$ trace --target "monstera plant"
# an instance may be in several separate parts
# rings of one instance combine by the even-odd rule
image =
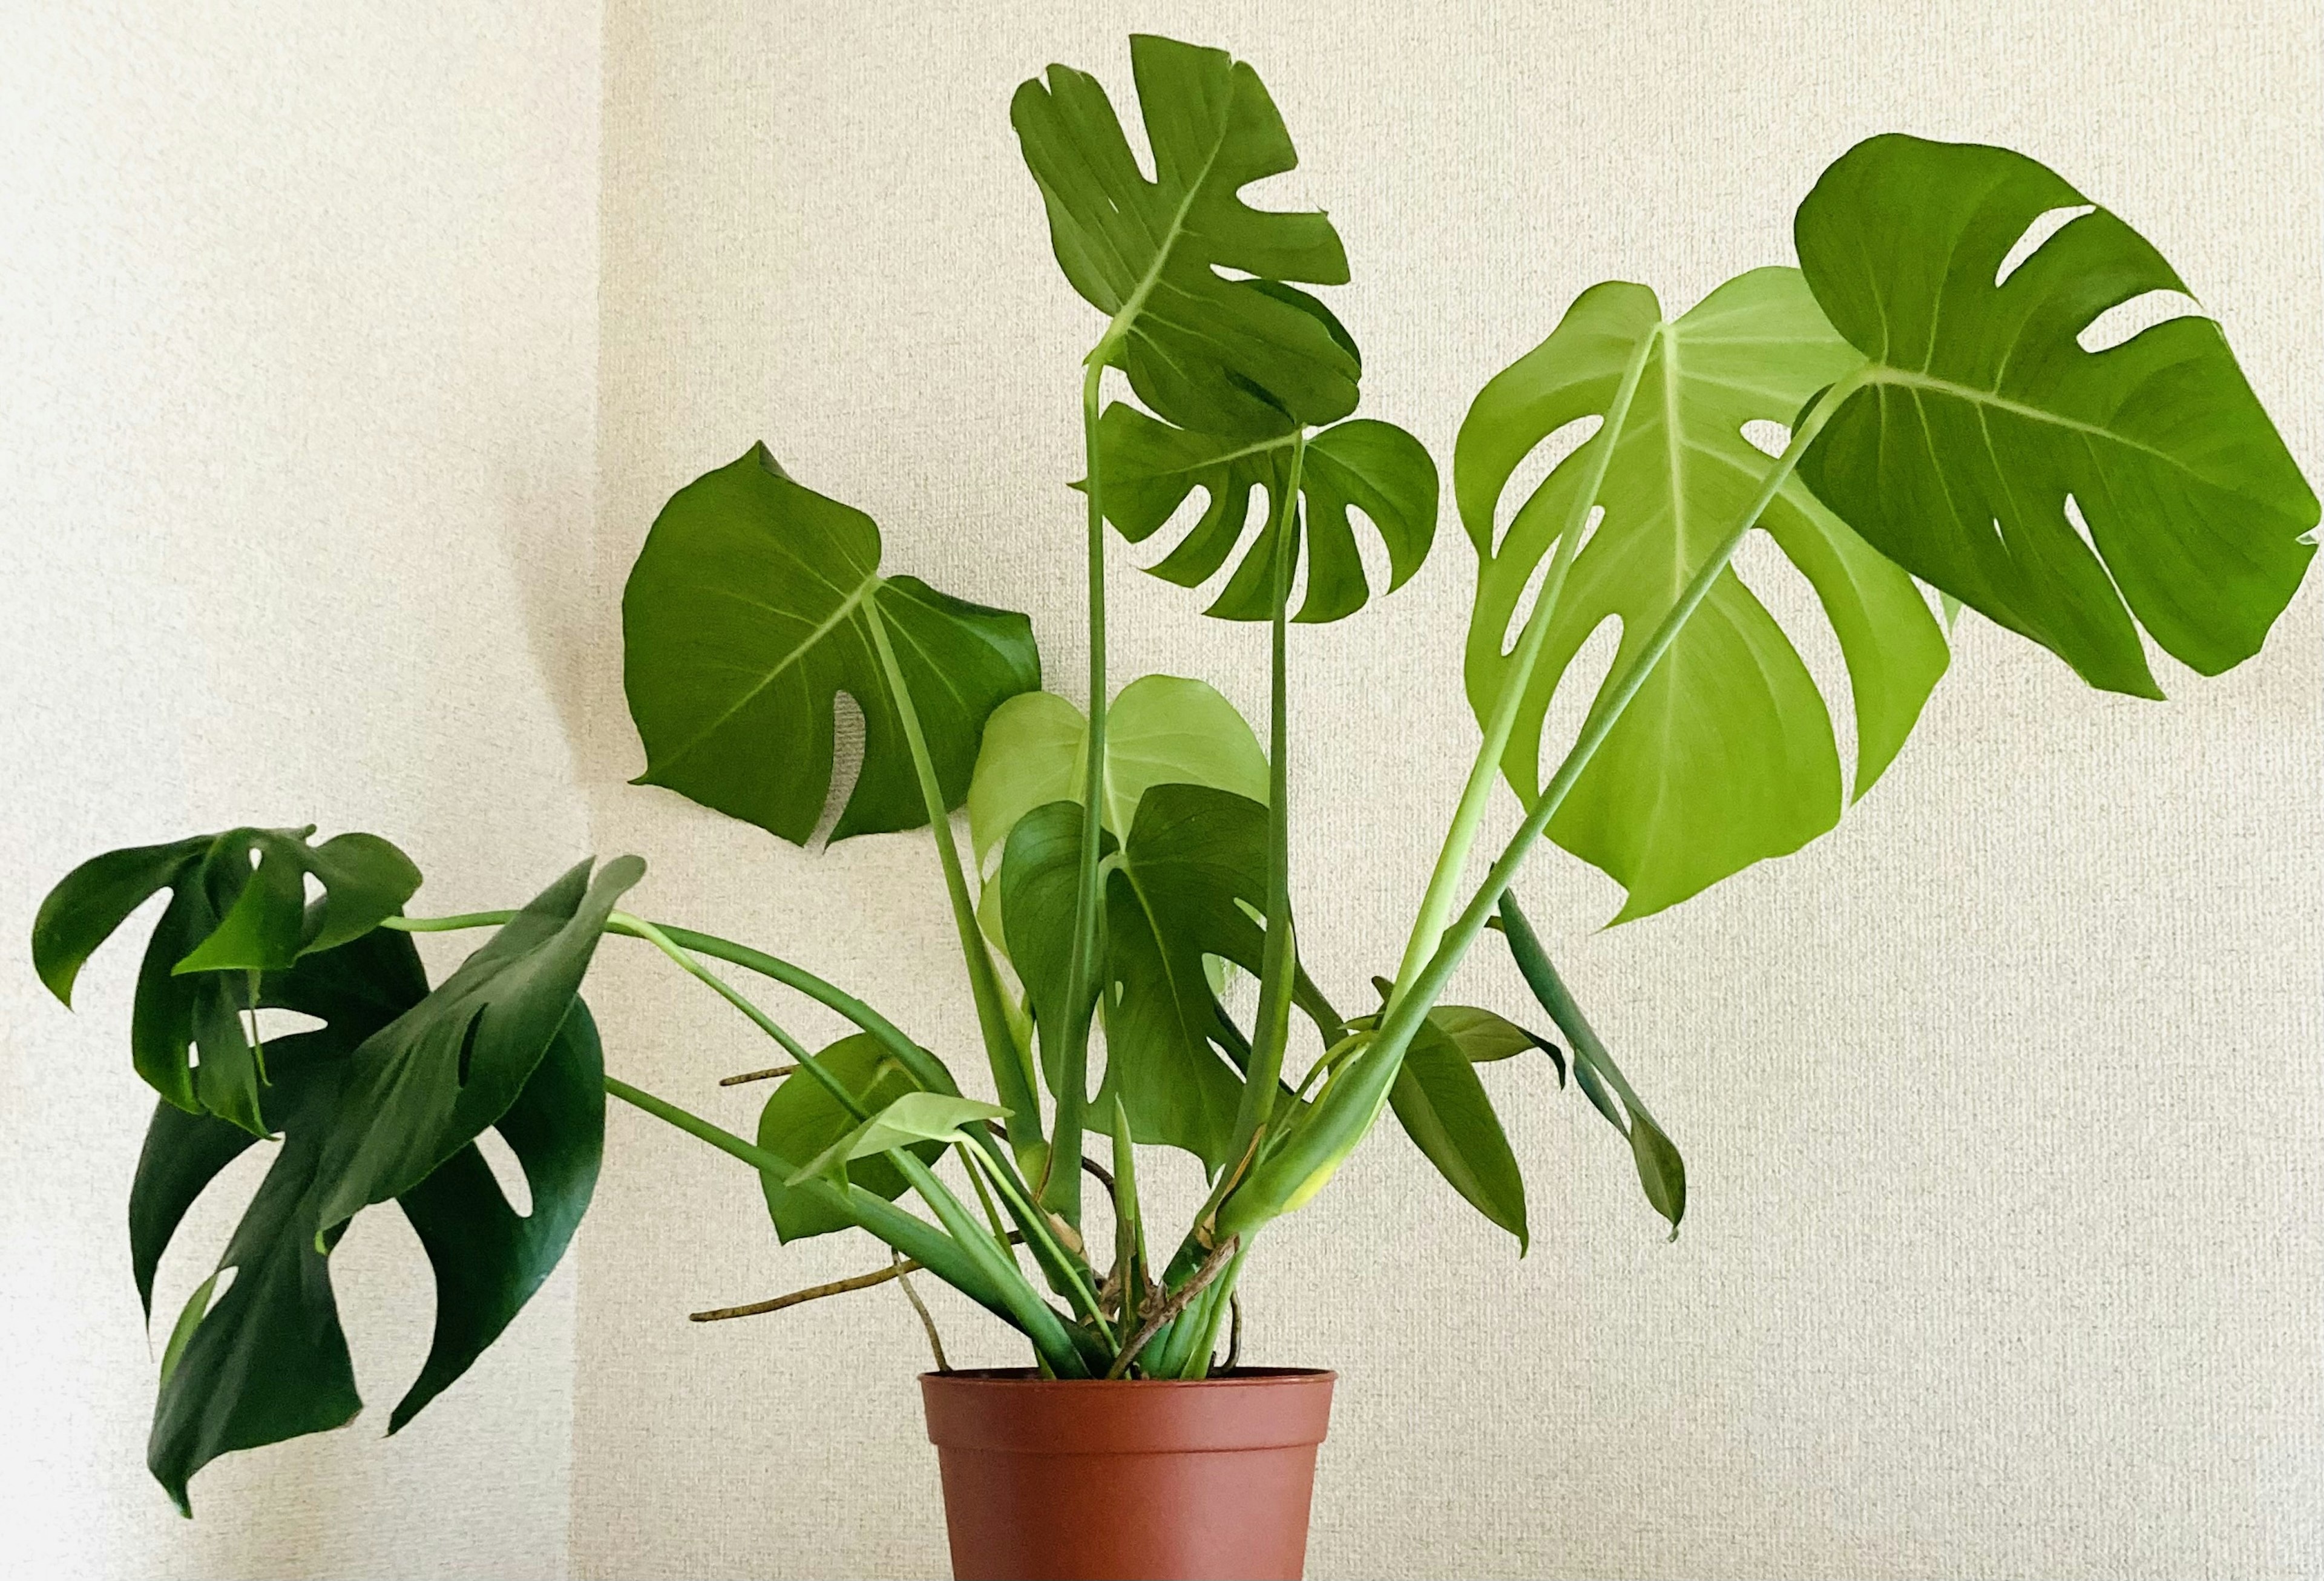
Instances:
[[[2207,676],[2252,657],[2303,578],[2319,505],[2211,320],[2147,241],[2035,161],[1997,148],[1879,135],[1843,153],[1797,208],[1794,263],[1751,269],[1674,314],[1644,284],[1599,284],[1475,398],[1452,453],[1454,502],[1477,567],[1464,679],[1482,738],[1403,950],[1358,1005],[1328,995],[1293,919],[1286,685],[1298,624],[1352,619],[1414,576],[1436,543],[1437,466],[1409,431],[1359,411],[1363,366],[1355,337],[1315,293],[1351,276],[1330,219],[1254,206],[1245,190],[1295,165],[1293,144],[1259,76],[1223,52],[1144,36],[1130,44],[1146,162],[1096,78],[1060,65],[1019,88],[1010,113],[1061,268],[1097,327],[1080,372],[1088,673],[1076,698],[1046,691],[1032,624],[885,568],[879,526],[755,448],[678,491],[654,522],[623,596],[626,696],[648,758],[641,779],[797,843],[927,830],[976,1012],[973,1037],[868,1002],[770,952],[622,911],[640,860],[581,863],[519,910],[442,918],[405,914],[420,874],[381,837],[247,828],[98,856],[63,879],[38,916],[34,959],[60,999],[84,959],[150,895],[167,889],[132,1006],[132,1058],[159,1096],[131,1199],[132,1253],[141,1293],[191,1198],[235,1156],[266,1144],[274,1162],[166,1347],[149,1463],[174,1499],[216,1455],[344,1423],[359,1408],[331,1294],[331,1250],[353,1216],[392,1200],[420,1233],[438,1282],[435,1347],[389,1425],[405,1422],[490,1345],[557,1261],[590,1197],[608,1092],[724,1151],[753,1172],[780,1238],[864,1234],[888,1260],[846,1290],[925,1271],[1020,1334],[1041,1380],[1203,1380],[1219,1369],[1244,1264],[1390,1113],[1454,1189],[1525,1246],[1524,1179],[1476,1066],[1517,1059],[1541,1093],[1572,1082],[1627,1141],[1646,1197],[1676,1234],[1687,1200],[1682,1158],[1576,1006],[1512,892],[1542,836],[1620,883],[1623,920],[1653,913],[1826,833],[1896,757],[1949,662],[1949,626],[1969,610],[2046,647],[2098,689],[2158,698],[2152,649]],[[580,988],[604,937],[640,939],[730,1003],[782,1051],[756,1135],[741,1137],[608,1073]],[[1269,625],[1266,740],[1201,680],[1109,675],[1105,606],[1111,530],[1222,618]],[[1830,697],[1732,559],[1756,529],[1806,578],[1844,661],[1856,751],[1844,776]],[[1541,1002],[1544,1031],[1446,1000],[1457,969],[1489,929]],[[1158,1225],[1140,1204],[1141,1148],[1188,1154],[1207,1188],[1189,1221]],[[855,1030],[812,1049],[721,966],[839,1012]],[[1585,644],[1611,622],[1619,638],[1571,742],[1545,739]],[[491,929],[464,966],[430,987],[408,934]],[[476,1146],[494,1129],[523,1166],[533,1207],[512,1211]],[[1524,817],[1489,862],[1474,849],[1500,783]],[[847,781],[836,746],[843,693],[862,719],[860,763]],[[269,1007],[305,1012],[314,1029],[263,1043],[255,1017]],[[2160,293],[2177,309],[2126,338],[2109,328]]]

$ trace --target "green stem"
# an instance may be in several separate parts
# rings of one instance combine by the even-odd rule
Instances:
[[[1833,386],[1804,421],[1764,478],[1752,502],[1699,569],[1633,661],[1591,715],[1578,738],[1467,906],[1452,923],[1405,996],[1388,1012],[1373,1043],[1330,1077],[1301,1124],[1278,1151],[1260,1163],[1219,1212],[1218,1234],[1245,1234],[1307,1199],[1369,1131],[1382,1107],[1412,1038],[1560,805],[1702,603],[1827,420],[1863,378],[1858,373]]]
[[[1040,1201],[1078,1229],[1081,1222],[1081,1160],[1085,1123],[1089,1036],[1095,1012],[1100,891],[1099,883],[1108,704],[1105,623],[1105,521],[1102,508],[1100,430],[1102,384],[1111,330],[1085,367],[1083,393],[1085,458],[1089,659],[1089,689],[1081,846],[1076,874],[1074,924],[1059,1065],[1057,1112],[1047,1175],[1040,1188]]]
[[[1094,1290],[1090,1286],[1080,1265],[1056,1242],[1052,1228],[1019,1187],[996,1170],[993,1181],[1010,1207],[1012,1216],[1025,1228],[1028,1244],[1045,1248],[1047,1255],[1040,1258],[1054,1284],[1063,1282],[1059,1291],[1096,1327],[1111,1347],[1113,1336]]]
[[[1063,1320],[1039,1296],[1010,1257],[1002,1243],[989,1234],[918,1158],[905,1148],[885,1154],[933,1210],[951,1237],[991,1282],[1016,1321],[1052,1366],[1063,1376],[1086,1376],[1087,1369]]]
[[[1550,569],[1503,677],[1483,737],[1409,937],[1389,1004],[1399,1002],[1442,939],[1476,837],[1570,569],[1613,455],[1619,443],[1643,371],[1658,335],[1645,336],[1626,365],[1560,532]]]
[[[981,1032],[1001,1104],[1010,1111],[1006,1123],[1012,1149],[1021,1153],[1042,1141],[1038,1098],[1030,1083],[1010,1022],[989,948],[974,915],[946,803],[909,689],[896,661],[876,599],[866,599],[862,606],[876,653],[898,711],[927,810],[973,993]]]

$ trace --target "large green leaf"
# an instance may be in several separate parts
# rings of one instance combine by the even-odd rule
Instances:
[[[1652,1207],[1669,1222],[1674,1240],[1685,1207],[1686,1181],[1683,1158],[1618,1068],[1554,968],[1511,892],[1502,892],[1496,923],[1531,991],[1570,1042],[1576,1084],[1603,1117],[1628,1140],[1641,1187]]]
[[[630,708],[649,757],[639,783],[664,786],[799,844],[812,835],[829,795],[834,768],[835,695],[847,692],[865,722],[862,771],[830,837],[918,827],[928,822],[902,711],[878,652],[883,635],[894,657],[947,808],[965,797],[985,719],[1003,699],[1039,686],[1039,661],[1027,617],[954,599],[908,576],[882,577],[880,531],[869,516],[793,482],[761,445],[677,492],[659,514],[630,575],[623,599],[624,680]]]
[[[1057,261],[1077,292],[1109,317],[1109,355],[1123,367],[1141,401],[1173,423],[1207,432],[1264,435],[1331,422],[1351,412],[1358,401],[1356,361],[1314,313],[1265,288],[1271,282],[1343,282],[1349,277],[1344,252],[1324,215],[1254,210],[1238,194],[1249,183],[1294,169],[1297,158],[1275,106],[1255,71],[1223,52],[1142,34],[1131,39],[1132,67],[1156,174],[1142,174],[1106,92],[1094,77],[1059,64],[1018,88],[1010,111],[1026,161],[1042,191]]]
[[[314,846],[305,829],[239,828],[169,844],[107,852],[74,868],[45,898],[32,929],[34,965],[44,984],[68,1005],[80,966],[139,905],[165,887],[172,892],[141,965],[132,1020],[133,1060],[141,1076],[170,1103],[189,1113],[220,1114],[255,1136],[269,1133],[261,1095],[268,1081],[263,1050],[253,1043],[241,1016],[250,1008],[252,974],[286,969],[301,957],[343,946],[398,911],[419,885],[420,872],[395,846],[372,834],[347,833]],[[310,907],[304,892],[307,874],[319,881],[323,896]]]
[[[1526,587],[1566,530],[1585,528],[1592,500],[1578,498],[1599,460],[1605,470],[1593,501],[1604,513],[1573,560],[1503,760],[1508,781],[1529,805],[1542,784],[1544,718],[1578,651],[1603,621],[1618,621],[1621,639],[1607,684],[1621,674],[1754,496],[1774,462],[1743,434],[1753,421],[1788,423],[1807,398],[1863,361],[1824,321],[1797,271],[1769,268],[1732,279],[1674,322],[1644,286],[1608,282],[1582,293],[1548,339],[1491,382],[1474,402],[1459,436],[1455,469],[1461,515],[1481,561],[1465,663],[1470,700],[1488,718],[1510,677]],[[1664,909],[1755,862],[1796,849],[1836,824],[1843,803],[1840,766],[1828,707],[1792,641],[1732,569],[1722,575],[1608,737],[1548,827],[1552,837],[1628,889],[1620,920]],[[1793,479],[1777,495],[1758,522],[1812,586],[1846,661],[1857,730],[1855,795],[1862,796],[1894,758],[1948,660],[1942,633],[1914,583]],[[1496,512],[1511,476],[1531,450],[1563,428],[1594,416],[1607,421],[1556,465],[1495,541]],[[1618,423],[1608,416],[1634,370],[1635,394]]]
[[[762,1110],[756,1138],[759,1147],[783,1159],[815,1159],[853,1129],[857,1123],[821,1081],[803,1069],[781,1079]],[[826,1047],[816,1057],[825,1070],[841,1082],[867,1112],[876,1112],[918,1086],[905,1068],[881,1040],[860,1031]],[[770,1172],[761,1175],[768,1207],[779,1239],[786,1243],[853,1227],[856,1221],[844,1214],[827,1195],[798,1191]],[[905,1189],[906,1180],[890,1160],[875,1157],[850,1165],[849,1182],[892,1201]],[[912,1150],[926,1162],[934,1162],[942,1144],[926,1143]]]
[[[1118,850],[1105,840],[1102,968],[1099,975],[1107,1052],[1104,1088],[1119,1096],[1138,1140],[1184,1148],[1216,1169],[1231,1143],[1249,1041],[1220,1004],[1204,962],[1208,956],[1258,972],[1264,948],[1267,814],[1262,804],[1217,788],[1176,783],[1153,786],[1141,799],[1128,838]],[[1037,1027],[1062,1024],[1081,817],[1079,804],[1056,801],[1026,815],[1010,837],[1000,876],[1010,949],[1027,988]],[[1297,1002],[1329,1037],[1339,1031],[1339,1020],[1302,970],[1296,980]],[[1043,1039],[1044,1072],[1053,1086],[1058,1078],[1055,1052]],[[1093,1112],[1102,1130],[1111,1105],[1101,1103]]]
[[[2184,292],[2181,280],[2149,243],[2112,213],[2095,207],[2065,223],[2005,276],[2012,252],[2040,217],[2089,201],[2046,166],[2004,149],[1885,134],[1859,143],[1828,169],[1798,210],[1794,236],[1805,276],[1831,324],[1869,360],[1868,383],[1845,398],[1801,462],[1802,476],[1874,546],[1919,577],[2058,653],[2096,687],[2159,697],[2139,633],[2200,673],[2218,673],[2256,652],[2315,552],[2301,537],[2319,522],[2319,503],[2238,369],[2216,320],[2191,315],[2155,324],[2116,347],[2086,352],[2079,337],[2107,310],[2153,291]]]
[[[1100,428],[1102,495],[1106,518],[1132,542],[1143,542],[1165,525],[1197,488],[1207,497],[1202,517],[1151,572],[1179,586],[1198,587],[1217,573],[1251,529],[1251,492],[1263,488],[1265,500],[1253,544],[1206,614],[1226,619],[1265,620],[1272,616],[1272,577],[1277,540],[1285,526],[1280,506],[1296,439],[1289,434],[1252,440],[1175,428],[1122,402],[1107,409]],[[1371,593],[1349,517],[1351,508],[1368,519],[1387,549],[1391,592],[1419,569],[1434,538],[1439,480],[1434,460],[1413,435],[1388,422],[1359,418],[1311,435],[1301,463],[1299,537],[1292,551],[1308,558],[1307,591],[1295,619],[1311,623],[1338,620],[1361,608]]]
[[[354,1049],[425,995],[428,985],[409,938],[381,930],[301,959],[263,978],[259,1003],[322,1018],[322,1028],[280,1040],[271,1051],[272,1098],[284,1133],[275,1157],[217,1265],[177,1322],[164,1359],[149,1456],[150,1468],[183,1510],[191,1475],[219,1455],[344,1424],[360,1409],[324,1248],[337,1244],[337,1229],[320,1236],[320,1166],[335,1128],[346,1122],[341,1094]],[[517,1216],[473,1144],[463,1148],[400,1202],[429,1253],[438,1286],[434,1341],[421,1373],[392,1413],[390,1430],[399,1428],[475,1360],[543,1281],[568,1243],[594,1187],[602,1144],[603,1088],[595,1029],[577,1001],[550,1049],[497,1126],[527,1175],[531,1210]],[[134,1274],[149,1311],[154,1269],[189,1207],[223,1168],[257,1141],[217,1116],[189,1114],[157,1104],[132,1191],[129,1219]]]
[[[317,1164],[318,1232],[328,1232],[368,1205],[401,1196],[418,1185],[509,1110],[577,1001],[576,994],[614,902],[644,874],[642,860],[626,855],[605,864],[592,879],[590,862],[582,862],[541,893],[421,1001],[366,1039],[351,1056],[339,1105]]]

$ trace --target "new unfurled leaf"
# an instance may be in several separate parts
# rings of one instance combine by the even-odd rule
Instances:
[[[34,966],[46,986],[68,1004],[80,967],[140,904],[166,887],[172,894],[149,940],[136,986],[131,1034],[134,1066],[168,1102],[191,1114],[217,1114],[255,1136],[270,1133],[263,1096],[267,1073],[241,1017],[251,1006],[252,974],[287,969],[302,956],[339,948],[398,911],[420,883],[420,873],[397,847],[377,836],[351,832],[312,846],[313,826],[300,829],[239,828],[163,845],[112,851],[81,864],[50,892],[37,914],[32,936]],[[310,906],[304,892],[308,874],[321,884],[322,897]]]
[[[1825,171],[1797,212],[1794,236],[1805,279],[1832,325],[1868,362],[1865,383],[1846,395],[1801,462],[1801,476],[1876,549],[1922,578],[2058,653],[2096,687],[2159,698],[2139,633],[2201,674],[2219,673],[2255,653],[2300,583],[2315,549],[2301,540],[2319,521],[2319,503],[2241,373],[2215,319],[2190,315],[2154,324],[2121,344],[2089,352],[2080,339],[2107,310],[2153,292],[2184,293],[2181,279],[2143,236],[2036,161],[2004,149],[1886,134],[1858,143]],[[2020,260],[2012,256],[2043,216],[2080,209]]]
[[[1324,215],[1253,209],[1239,196],[1245,185],[1293,169],[1297,159],[1275,106],[1253,69],[1221,51],[1139,34],[1130,40],[1133,73],[1155,169],[1151,180],[1139,170],[1106,91],[1092,75],[1059,64],[1018,88],[1010,116],[1047,208],[1056,259],[1075,291],[1109,318],[1108,348],[1145,404],[1175,424],[1207,432],[1264,435],[1333,422],[1356,406],[1356,361],[1314,315],[1265,288],[1270,282],[1342,283],[1349,277],[1344,252]]]
[[[1252,490],[1264,490],[1251,545],[1206,614],[1231,620],[1267,620],[1272,614],[1271,582],[1278,537],[1286,529],[1299,533],[1291,553],[1308,559],[1306,593],[1294,619],[1310,623],[1335,621],[1360,609],[1371,595],[1350,512],[1364,516],[1388,552],[1388,593],[1402,586],[1423,564],[1434,539],[1439,504],[1435,464],[1416,437],[1393,424],[1370,419],[1346,421],[1308,437],[1300,467],[1301,511],[1286,528],[1281,506],[1296,439],[1290,434],[1256,441],[1175,428],[1121,402],[1107,410],[1100,430],[1102,498],[1107,519],[1131,542],[1144,542],[1169,522],[1195,490],[1205,495],[1204,512],[1175,548],[1150,569],[1153,574],[1184,587],[1200,586],[1218,572],[1253,530]]]
[[[756,1140],[767,1151],[789,1160],[815,1160],[856,1128],[858,1122],[820,1080],[803,1068],[782,1079],[761,1112]],[[898,1097],[920,1089],[893,1052],[871,1034],[856,1033],[832,1044],[815,1056],[824,1069],[845,1086],[863,1109],[876,1114]],[[798,1191],[770,1172],[761,1172],[761,1184],[779,1238],[786,1243],[851,1227],[856,1223],[825,1194]],[[906,1180],[890,1160],[873,1156],[851,1166],[849,1182],[892,1201],[905,1189]],[[926,1162],[933,1162],[942,1146],[932,1142],[911,1149]]]
[[[1797,271],[1769,267],[1732,279],[1674,322],[1645,286],[1608,282],[1582,293],[1548,339],[1487,384],[1462,424],[1454,462],[1461,515],[1481,563],[1465,660],[1469,698],[1480,720],[1491,717],[1506,685],[1524,687],[1503,766],[1511,787],[1530,805],[1542,786],[1545,716],[1585,641],[1610,618],[1621,635],[1607,684],[1620,676],[1748,505],[1775,462],[1743,433],[1753,421],[1787,425],[1809,396],[1860,365],[1863,357],[1825,322]],[[1840,765],[1828,706],[1790,638],[1732,569],[1723,573],[1582,773],[1547,827],[1551,837],[1628,889],[1618,920],[1657,911],[1761,859],[1794,851],[1836,824],[1843,803]],[[1949,657],[1942,633],[1914,584],[1794,479],[1781,488],[1758,522],[1813,587],[1846,661],[1857,731],[1856,795],[1863,795],[1896,754]],[[1565,532],[1584,532],[1532,673],[1515,672],[1527,587]],[[1496,539],[1496,519],[1510,477],[1530,452],[1561,430],[1594,417],[1600,426],[1560,460]]]
[[[947,808],[964,799],[986,719],[1002,700],[1040,685],[1039,659],[1026,616],[953,599],[909,576],[882,576],[880,531],[869,516],[793,482],[760,445],[679,490],[661,511],[631,573],[623,597],[624,686],[649,760],[638,782],[667,787],[798,844],[810,837],[828,797],[834,771],[835,698],[845,691],[863,714],[862,769],[830,837],[920,827],[928,822],[899,700],[878,652],[882,635],[895,661]]]
[[[966,1140],[961,1128],[988,1120],[1006,1120],[1009,1111],[1001,1106],[957,1096],[915,1090],[901,1095],[861,1123],[788,1178],[785,1184],[794,1188],[813,1178],[841,1172],[849,1161],[933,1142],[940,1147]]]

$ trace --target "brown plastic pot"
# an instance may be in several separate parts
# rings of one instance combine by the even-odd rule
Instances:
[[[959,1580],[1095,1581],[1099,1578],[1298,1578],[1303,1573],[1316,1451],[1325,1436],[1334,1373],[1323,1370],[1242,1369],[1200,1381],[1055,1381],[1016,1368],[921,1375],[929,1437],[938,1450],[954,1576]]]

